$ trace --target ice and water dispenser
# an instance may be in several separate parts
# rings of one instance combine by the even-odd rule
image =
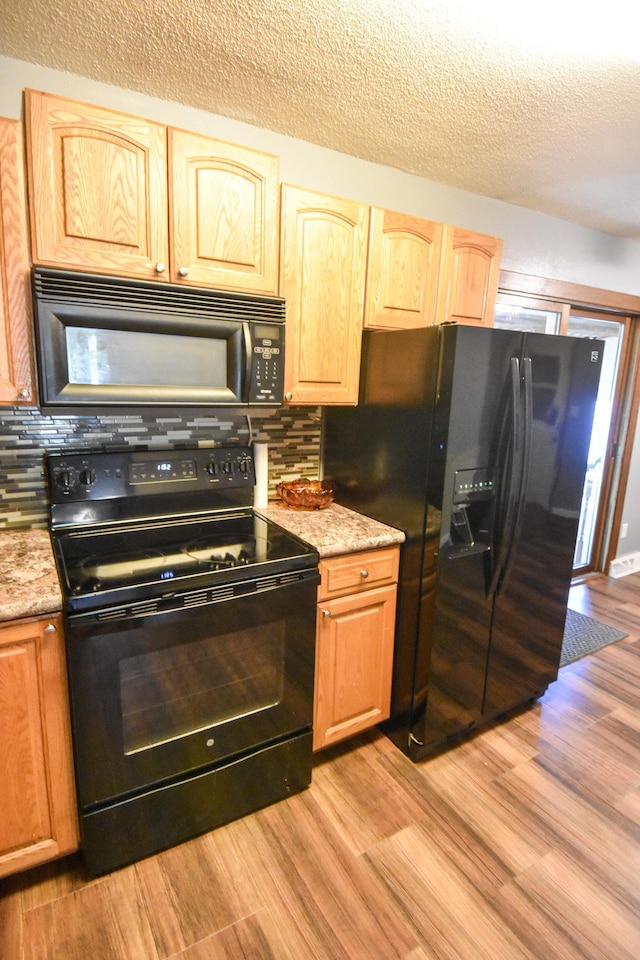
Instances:
[[[493,471],[487,468],[476,468],[455,471],[454,488],[451,512],[450,532],[451,550],[448,556],[463,555],[470,553],[481,553],[491,548],[495,499],[495,483]]]

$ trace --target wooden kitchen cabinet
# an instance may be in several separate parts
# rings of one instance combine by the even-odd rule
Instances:
[[[321,582],[318,591],[318,599],[313,747],[317,750],[344,739],[389,718],[390,710],[399,547],[355,553],[321,560],[320,565]]]
[[[145,278],[168,278],[168,229],[166,128],[162,125],[109,110],[34,91],[26,91],[25,102],[32,247],[33,261],[40,264]]]
[[[452,322],[483,326],[493,326],[503,240],[455,227],[444,226],[437,312],[437,323]]]
[[[0,626],[0,809],[0,876],[4,876],[67,854],[78,848],[78,833],[73,774],[70,728],[61,615],[51,617],[10,621]]]
[[[363,317],[369,210],[367,205],[285,185],[282,191],[280,293],[287,301],[285,376],[285,398],[293,404],[333,404],[356,405],[358,397],[359,371]]]
[[[34,91],[25,92],[33,260],[40,264],[212,287],[276,294],[278,283],[279,232],[278,158],[117,112]]]
[[[279,237],[279,162],[277,157],[184,131],[169,128],[171,273],[174,279],[208,286],[274,294],[278,293]]]
[[[26,205],[21,127],[18,121],[0,119],[0,403],[13,405],[35,403],[29,286],[29,272],[30,266],[26,217]]]
[[[364,328],[410,328],[423,327],[435,322],[437,301],[443,226],[439,224],[404,214],[373,207],[371,213],[364,324]]]

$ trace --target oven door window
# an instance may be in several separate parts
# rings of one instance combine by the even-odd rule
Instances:
[[[71,616],[67,622],[67,649],[79,802],[83,809],[157,785],[187,773],[198,772],[311,727],[315,646],[315,608],[316,578],[308,580],[242,597],[173,612],[113,621]]]
[[[223,635],[206,636],[174,646],[124,657],[119,662],[119,691],[122,718],[123,750],[127,755],[206,730],[277,707],[283,701],[285,684],[285,621],[276,620]]]

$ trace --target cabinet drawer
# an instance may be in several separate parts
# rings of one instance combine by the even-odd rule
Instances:
[[[399,556],[399,548],[395,547],[343,555],[322,560],[319,565],[321,580],[318,592],[318,599],[322,600],[389,584],[396,583],[398,578]]]

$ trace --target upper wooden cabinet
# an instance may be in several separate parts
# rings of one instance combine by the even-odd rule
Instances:
[[[278,158],[109,110],[33,91],[26,92],[28,162],[34,262],[43,264],[190,284],[276,294],[278,281]]]
[[[28,290],[30,264],[27,233],[21,127],[18,121],[0,119],[0,404],[33,404],[35,400],[34,389],[30,302]]]
[[[358,396],[360,349],[363,317],[369,207],[363,204],[285,185],[282,193],[280,294],[287,300],[285,391],[286,399],[295,404],[356,404]]]
[[[278,289],[279,219],[279,163],[277,157],[175,129],[169,129],[171,270],[173,279],[190,281],[197,284],[276,294]]]
[[[33,260],[38,263],[148,278],[166,277],[165,266],[168,260],[168,232],[166,127],[137,118],[42,93],[27,91],[25,96],[28,163]]]
[[[502,240],[455,227],[444,226],[443,243],[437,312],[437,322],[441,323],[450,321],[481,326],[493,326],[495,305],[498,286]]]
[[[442,238],[442,225],[407,215],[373,207],[371,215],[364,326],[368,328],[408,328],[423,327],[435,322]]]
[[[78,848],[78,838],[65,659],[61,616],[7,622],[0,625],[0,735],[2,746],[0,770],[0,877],[64,855]]]

